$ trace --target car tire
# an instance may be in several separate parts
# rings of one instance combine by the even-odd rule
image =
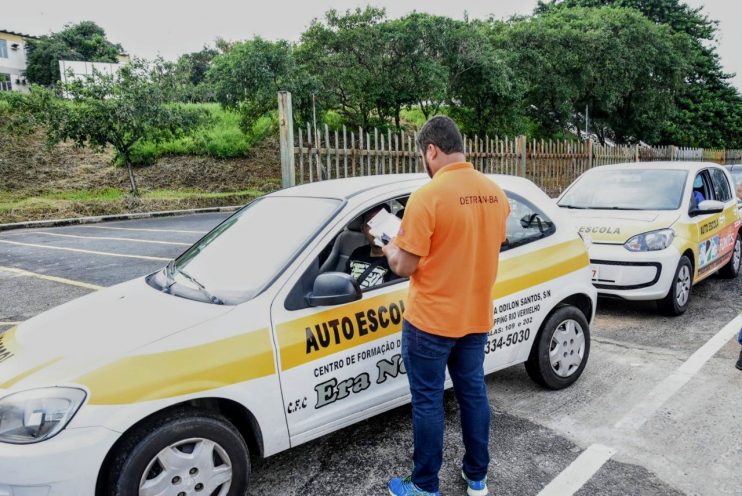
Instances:
[[[742,233],[738,232],[736,236],[732,257],[728,263],[720,269],[719,273],[721,277],[732,279],[737,277],[740,271],[740,267],[742,264]]]
[[[146,494],[149,488],[155,495],[174,486],[181,486],[183,494],[200,493],[205,495],[232,496],[242,496],[246,494],[250,473],[249,451],[244,439],[236,428],[224,418],[216,414],[206,411],[188,409],[174,412],[154,419],[136,428],[120,443],[109,465],[104,494],[114,496],[137,496]]]
[[[538,384],[546,388],[556,390],[567,387],[576,381],[582,373],[587,363],[590,349],[590,335],[589,326],[586,316],[575,306],[568,305],[557,308],[548,318],[543,325],[532,347],[529,358],[525,364],[528,375]]]
[[[687,256],[683,255],[680,259],[674,275],[673,281],[667,295],[662,299],[657,301],[658,308],[664,314],[671,316],[678,316],[684,313],[687,309],[691,299],[692,288],[693,284],[693,267],[691,261]]]

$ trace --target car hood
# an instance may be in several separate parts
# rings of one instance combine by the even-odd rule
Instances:
[[[95,292],[45,312],[0,335],[0,391],[59,385],[72,382],[81,375],[96,369],[151,343],[227,313],[232,307],[208,304],[189,300],[159,292],[148,285],[143,277],[129,282]]]
[[[678,211],[622,211],[561,209],[570,215],[578,231],[582,235],[590,238],[594,243],[611,244],[623,244],[636,235],[652,231],[671,227],[680,217]]]

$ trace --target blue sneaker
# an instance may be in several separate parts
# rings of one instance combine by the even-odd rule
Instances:
[[[489,494],[488,489],[486,481],[486,477],[480,481],[476,481],[470,480],[462,470],[461,474],[463,479],[466,481],[468,487],[467,490],[467,494],[470,496],[485,496]]]
[[[412,481],[410,476],[403,478],[395,478],[390,480],[388,484],[388,489],[391,496],[440,496],[440,492],[431,492],[425,491],[417,487]]]

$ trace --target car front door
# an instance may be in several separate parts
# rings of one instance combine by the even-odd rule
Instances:
[[[271,315],[276,345],[279,353],[281,385],[285,404],[285,413],[292,445],[307,441],[406,401],[408,388],[401,356],[401,327],[408,284],[407,279],[399,279],[364,291],[360,300],[333,306],[309,306],[306,297],[319,273],[342,271],[349,253],[339,253],[334,244],[342,245],[340,251],[349,251],[365,242],[360,231],[359,216],[382,201],[356,207],[310,251],[295,277],[279,292],[272,305]]]
[[[702,177],[704,185],[702,192],[706,200],[716,200],[725,204],[725,209],[722,213],[704,214],[696,214],[691,217],[692,228],[691,232],[697,245],[696,282],[709,276],[728,261],[731,247],[734,241],[727,243],[726,236],[730,231],[727,220],[731,220],[733,229],[734,221],[731,216],[736,217],[736,206],[731,196],[731,189],[726,179],[726,175],[720,170],[713,168],[701,171],[697,174]],[[691,198],[691,209],[695,206]]]

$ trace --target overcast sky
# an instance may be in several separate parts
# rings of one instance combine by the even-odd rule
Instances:
[[[498,18],[505,18],[515,14],[530,14],[536,4],[536,0],[403,0],[378,0],[371,2],[332,0],[255,1],[215,0],[202,1],[188,0],[129,0],[125,2],[105,0],[36,0],[32,1],[7,2],[3,5],[0,29],[38,35],[60,30],[65,24],[88,20],[93,20],[105,29],[110,40],[121,43],[130,54],[147,58],[160,54],[167,59],[174,59],[181,54],[198,50],[218,37],[228,40],[241,40],[257,35],[270,39],[296,40],[312,20],[331,8],[343,10],[368,4],[386,7],[389,17],[398,17],[414,10],[462,19],[465,10],[471,18],[485,18],[493,15]],[[734,81],[737,87],[742,89],[742,29],[738,26],[742,7],[741,0],[686,0],[691,6],[705,6],[705,12],[712,18],[720,21],[719,50],[725,69],[738,74]]]

